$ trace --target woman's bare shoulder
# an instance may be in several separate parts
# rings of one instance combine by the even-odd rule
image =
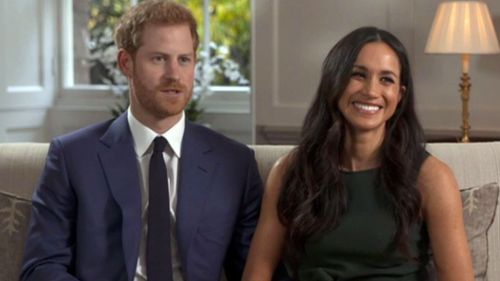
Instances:
[[[438,200],[448,197],[452,194],[458,194],[458,185],[452,170],[448,165],[439,159],[433,156],[429,156],[423,163],[418,178],[418,185],[424,200],[428,202],[431,197]]]
[[[425,160],[422,165],[419,175],[419,178],[422,178],[430,180],[434,179],[435,180],[441,180],[454,175],[450,167],[446,163],[434,156],[430,155]]]
[[[279,193],[281,189],[283,179],[293,162],[294,155],[293,151],[292,151],[280,157],[273,165],[269,173],[266,183],[266,190],[275,193]]]

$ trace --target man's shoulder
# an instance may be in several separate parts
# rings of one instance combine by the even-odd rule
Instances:
[[[66,146],[81,145],[86,144],[90,144],[98,142],[99,140],[108,129],[112,123],[113,119],[106,121],[89,125],[59,136],[54,139],[54,140]]]

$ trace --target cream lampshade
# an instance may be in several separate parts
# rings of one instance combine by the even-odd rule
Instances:
[[[469,116],[468,103],[471,85],[469,74],[469,54],[488,54],[499,53],[500,49],[494,27],[486,4],[479,1],[455,1],[453,2],[444,2],[439,5],[435,16],[427,42],[425,50],[426,53],[449,54],[462,54],[462,73],[460,85],[460,89],[462,101],[462,142],[469,142],[469,136],[470,128],[468,120]]]

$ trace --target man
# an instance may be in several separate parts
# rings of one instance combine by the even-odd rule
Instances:
[[[228,280],[240,280],[252,235],[257,221],[262,193],[262,186],[253,153],[250,149],[204,127],[186,121],[183,111],[192,95],[198,38],[195,21],[191,13],[179,4],[163,1],[143,1],[124,15],[116,30],[116,41],[119,51],[117,60],[120,68],[128,78],[130,87],[130,108],[115,120],[91,126],[54,139],[50,147],[45,168],[33,197],[33,210],[20,280],[128,280],[133,281],[154,280],[219,280],[223,270]],[[161,177],[164,190],[152,188]]]

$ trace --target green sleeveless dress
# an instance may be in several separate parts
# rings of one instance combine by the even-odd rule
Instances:
[[[305,253],[301,259],[298,274],[301,281],[338,281],[351,280],[374,281],[414,281],[427,279],[425,267],[429,259],[428,252],[429,242],[425,224],[415,226],[411,229],[410,238],[411,253],[414,258],[410,260],[397,250],[393,242],[396,225],[387,200],[382,190],[375,184],[379,168],[355,172],[342,172],[343,180],[348,193],[347,212],[341,219],[337,228],[323,235],[310,238],[305,244]]]

